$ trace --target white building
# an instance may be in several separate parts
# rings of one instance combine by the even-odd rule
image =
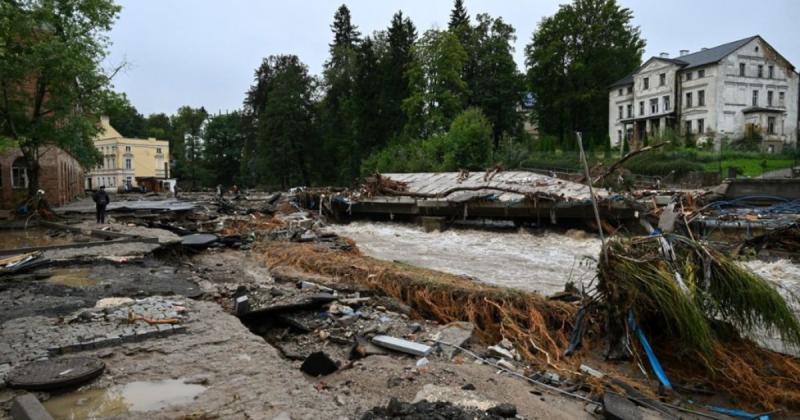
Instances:
[[[661,133],[668,127],[683,135],[691,134],[699,141],[718,140],[726,137],[732,141],[743,138],[751,130],[762,135],[762,148],[767,151],[780,151],[785,145],[796,145],[798,134],[798,75],[793,65],[758,35],[689,54],[687,50],[682,50],[678,58],[671,58],[665,53],[649,59],[632,74],[610,86],[609,99],[609,135],[613,146],[624,140],[640,146],[646,137]]]

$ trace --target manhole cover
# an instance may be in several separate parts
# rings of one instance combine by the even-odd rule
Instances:
[[[91,357],[69,357],[36,361],[13,369],[5,379],[10,387],[31,390],[48,390],[78,385],[95,378],[103,372],[105,365],[101,360]]]
[[[219,239],[217,235],[211,234],[204,234],[194,234],[183,236],[181,239],[181,243],[186,246],[191,246],[198,247],[207,246]]]

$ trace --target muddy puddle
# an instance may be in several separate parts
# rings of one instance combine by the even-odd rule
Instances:
[[[32,227],[27,229],[4,230],[0,231],[0,250],[7,250],[23,248],[62,245],[69,244],[90,239],[88,236],[80,235],[36,227]]]
[[[156,411],[174,405],[183,405],[191,403],[195,397],[205,391],[206,387],[201,385],[187,384],[181,379],[156,381],[139,381],[104,389],[95,389],[71,393],[57,396],[48,400],[43,403],[48,412],[57,420],[97,419],[115,416],[119,416],[132,412],[145,412]]]
[[[99,280],[90,276],[90,270],[85,268],[58,268],[50,271],[51,275],[47,280],[48,283],[70,287],[76,288],[93,286],[99,283]]]
[[[588,284],[594,276],[597,256],[600,252],[601,242],[596,236],[580,231],[570,231],[566,234],[551,232],[535,233],[525,230],[506,230],[502,231],[467,228],[450,229],[443,232],[426,232],[419,226],[408,224],[356,222],[346,225],[334,225],[330,229],[336,233],[355,240],[360,250],[367,255],[384,260],[397,261],[413,265],[471,277],[490,283],[531,291],[536,291],[548,295],[564,290],[565,283],[570,280]]]

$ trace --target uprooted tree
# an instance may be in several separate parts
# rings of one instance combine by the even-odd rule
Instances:
[[[28,168],[28,193],[32,198],[39,188],[39,160],[50,145],[58,146],[70,152],[85,166],[91,166],[100,160],[99,152],[94,148],[92,140],[97,132],[103,94],[109,87],[113,72],[105,72],[100,65],[107,54],[108,40],[103,34],[110,30],[120,8],[110,0],[7,0],[0,3],[0,139],[21,148]]]

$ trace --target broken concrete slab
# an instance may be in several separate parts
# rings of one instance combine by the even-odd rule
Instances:
[[[603,407],[606,419],[615,420],[639,420],[643,418],[642,414],[638,406],[627,398],[615,393],[609,392],[605,392],[603,396]]]
[[[493,346],[489,346],[487,349],[489,352],[496,356],[510,360],[514,360],[515,356],[513,352],[509,350],[498,345]]]
[[[372,338],[372,342],[377,345],[397,351],[417,356],[427,356],[432,351],[432,347],[427,345],[407,340],[385,335],[377,335]]]
[[[474,326],[472,323],[460,321],[456,321],[446,325],[438,332],[436,340],[441,343],[445,343],[439,345],[440,351],[445,358],[450,359],[459,351],[455,346],[462,347],[471,337],[474,330]]]
[[[474,391],[464,390],[460,388],[426,384],[416,395],[413,402],[418,402],[424,400],[432,402],[448,402],[460,407],[476,409],[484,411],[489,409],[498,405],[498,402],[484,398]]]
[[[217,235],[205,233],[199,233],[183,236],[181,239],[181,244],[185,246],[200,248],[209,246],[220,238]]]
[[[18,396],[13,399],[9,413],[12,419],[17,420],[53,420],[53,418],[46,410],[38,399],[33,394],[27,393],[22,395]]]

